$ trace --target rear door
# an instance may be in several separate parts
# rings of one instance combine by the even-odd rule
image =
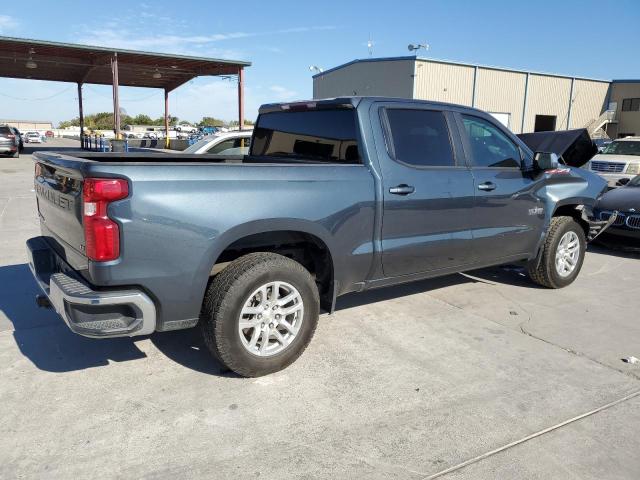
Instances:
[[[390,277],[458,267],[470,261],[472,234],[468,226],[474,199],[473,180],[471,173],[454,146],[451,126],[453,119],[448,112],[426,106],[390,103],[381,105],[374,114],[380,116],[384,131],[385,145],[378,150],[383,187],[382,258],[384,276]]]
[[[496,121],[474,115],[456,114],[458,119],[467,155],[470,159],[475,185],[475,201],[473,215],[470,220],[473,224],[474,260],[479,263],[491,263],[507,257],[522,255],[526,256],[533,252],[543,230],[545,217],[544,204],[536,195],[537,184],[532,178],[524,173],[522,168],[523,154],[520,148]]]

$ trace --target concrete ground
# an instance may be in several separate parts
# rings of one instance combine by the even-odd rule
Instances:
[[[496,268],[344,297],[336,314],[322,316],[315,338],[303,356],[285,371],[259,379],[243,379],[222,371],[206,351],[195,329],[131,339],[92,340],[73,335],[51,311],[37,309],[32,298],[38,292],[25,263],[24,240],[39,233],[32,184],[33,163],[27,153],[20,158],[0,160],[0,478],[397,478],[640,479],[640,395],[640,364],[624,364],[620,358],[640,355],[640,258],[591,247],[579,279],[571,286],[558,292],[537,288],[516,268]],[[74,146],[73,142],[57,140],[45,146]]]

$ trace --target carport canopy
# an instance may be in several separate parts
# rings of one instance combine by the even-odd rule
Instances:
[[[83,133],[82,84],[113,85],[114,129],[119,136],[120,128],[120,118],[118,92],[118,86],[160,88],[164,90],[165,104],[165,136],[168,142],[168,93],[198,76],[222,76],[237,75],[238,83],[238,117],[240,128],[244,126],[244,68],[250,66],[251,62],[129,50],[8,37],[0,37],[0,77],[65,82],[72,82],[78,85],[79,114],[81,126],[81,137]]]

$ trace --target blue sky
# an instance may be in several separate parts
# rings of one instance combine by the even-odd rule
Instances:
[[[640,4],[637,0],[605,2],[587,1],[400,1],[270,1],[214,2],[179,0],[84,2],[31,0],[28,8],[1,9],[0,18],[0,35],[214,57],[248,60],[254,63],[246,72],[247,118],[254,118],[260,103],[312,97],[312,81],[308,66],[314,64],[327,69],[354,59],[368,57],[367,40],[373,38],[373,57],[408,55],[406,44],[427,42],[430,46],[427,57],[607,79],[620,78],[640,78]],[[75,84],[0,79],[0,118],[49,119],[55,122],[77,116]],[[232,120],[236,114],[235,83],[204,77],[181,87],[171,94],[171,113],[185,120],[198,120],[205,114]],[[129,114],[146,113],[156,117],[162,114],[162,92],[147,89],[122,88],[120,102]],[[110,87],[85,86],[85,112],[110,111]]]

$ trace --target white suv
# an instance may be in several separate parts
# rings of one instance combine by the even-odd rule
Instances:
[[[588,169],[602,176],[608,183],[609,187],[621,186],[640,173],[640,137],[629,137],[616,140],[606,146],[603,151],[592,158],[588,165]]]

